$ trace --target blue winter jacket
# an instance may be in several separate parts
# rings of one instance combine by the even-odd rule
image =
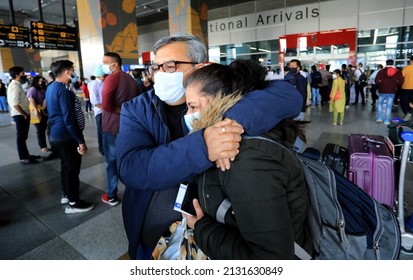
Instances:
[[[46,106],[48,114],[48,123],[50,127],[50,141],[65,141],[75,139],[80,144],[84,144],[85,142],[82,130],[80,129],[76,118],[75,108],[75,98],[74,93],[67,89],[65,84],[55,81],[48,86],[46,92]]]
[[[203,136],[203,129],[171,142],[168,128],[165,121],[164,104],[151,90],[122,105],[120,121],[120,130],[116,140],[117,163],[121,180],[126,186],[123,202],[123,214],[124,224],[129,243],[129,254],[132,259],[144,259],[150,257],[149,252],[143,255],[140,242],[141,232],[148,205],[154,192],[178,187],[181,182],[189,181],[196,175],[210,168],[214,164],[208,160],[207,148]],[[264,89],[251,92],[246,95],[226,113],[225,117],[235,120],[242,125],[246,134],[251,135],[259,135],[270,130],[283,119],[295,117],[299,114],[303,100],[299,92],[290,84],[284,81],[273,81]],[[181,117],[185,135],[189,131]]]

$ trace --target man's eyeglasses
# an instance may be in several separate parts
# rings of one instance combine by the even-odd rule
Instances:
[[[152,76],[153,75],[161,68],[162,68],[164,72],[171,73],[177,72],[176,71],[179,63],[180,64],[190,64],[194,65],[198,63],[194,62],[176,61],[168,61],[161,64],[155,65],[157,64],[154,64],[149,67],[149,72]]]

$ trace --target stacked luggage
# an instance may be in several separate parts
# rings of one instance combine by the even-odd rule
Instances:
[[[326,164],[339,173],[347,175],[347,179],[355,184],[376,200],[397,212],[400,226],[401,236],[401,252],[409,255],[413,254],[413,233],[405,231],[404,200],[404,190],[406,170],[407,163],[413,163],[413,123],[404,121],[399,119],[394,119],[390,125],[388,125],[389,133],[387,137],[377,135],[357,134],[348,134],[348,148],[329,143],[326,146],[323,152],[323,159]],[[413,228],[413,215],[406,220],[406,225],[412,232]]]
[[[355,134],[348,134],[348,149],[344,147],[331,143],[327,144],[323,151],[323,161],[334,170],[343,175],[346,175],[349,180],[360,187],[367,193],[378,201],[391,207],[394,207],[394,194],[395,190],[394,185],[395,180],[394,173],[394,162],[392,154],[387,146],[385,137],[375,135]]]
[[[348,173],[348,179],[357,185],[378,201],[391,207],[394,207],[394,194],[395,190],[394,185],[394,162],[393,157],[387,145],[383,136],[356,134],[349,134],[348,139],[349,160]]]

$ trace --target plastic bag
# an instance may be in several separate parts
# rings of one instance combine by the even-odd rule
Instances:
[[[30,119],[30,123],[32,124],[36,124],[40,123],[41,119],[41,106],[39,105],[35,106],[37,107],[35,108],[30,104],[29,103]],[[37,111],[37,114],[34,113]]]
[[[183,218],[182,221],[178,221],[173,223],[169,228],[171,235],[168,237],[163,236],[160,238],[156,247],[152,254],[152,260],[204,260],[208,258],[200,249],[196,244],[194,240],[194,235],[193,230],[187,227],[186,218]]]

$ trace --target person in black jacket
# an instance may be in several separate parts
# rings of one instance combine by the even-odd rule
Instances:
[[[317,69],[315,65],[311,66],[311,68],[312,71],[310,75],[311,75],[311,82],[310,84],[312,92],[312,102],[311,106],[319,106],[320,102],[320,94],[319,90],[322,82],[322,76],[321,74]]]
[[[304,175],[295,157],[287,156],[284,148],[261,138],[244,138],[241,143],[239,153],[231,165],[231,170],[223,171],[214,167],[198,176],[198,185],[199,201],[194,199],[193,203],[196,211],[196,216],[185,215],[188,226],[194,229],[195,242],[206,255],[215,260],[252,259],[294,259],[294,241],[311,254],[312,250],[312,239],[306,223],[306,218],[309,207],[309,200]],[[185,119],[188,127],[194,131],[207,127],[220,120],[225,112],[248,92],[265,87],[265,69],[255,61],[237,59],[228,66],[217,64],[206,66],[194,72],[186,81],[186,99],[188,111]],[[291,148],[297,136],[306,139],[303,131],[296,121],[287,118],[263,136],[283,144]],[[284,81],[272,81],[276,83],[287,83]]]
[[[286,75],[284,79],[292,84],[298,91],[302,95],[303,101],[301,110],[300,114],[296,117],[296,120],[303,121],[305,116],[307,96],[308,92],[307,91],[307,85],[308,81],[305,75],[304,77],[301,71],[302,67],[300,60],[294,59],[290,61],[288,73]]]

